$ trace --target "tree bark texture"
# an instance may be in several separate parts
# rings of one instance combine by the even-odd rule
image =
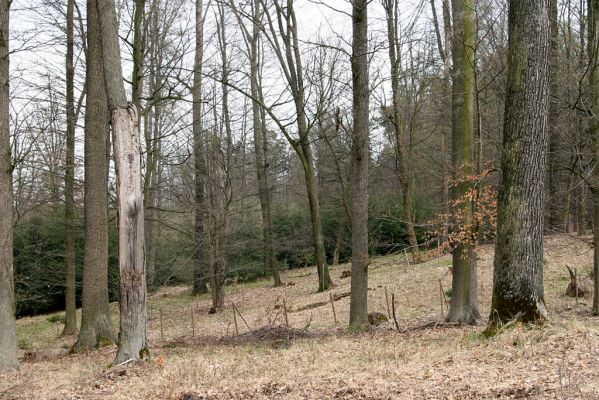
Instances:
[[[595,167],[593,168],[592,183],[594,230],[593,240],[594,246],[594,254],[593,281],[594,285],[593,296],[593,306],[592,310],[594,315],[599,315],[599,171],[596,164],[599,163],[599,0],[588,0],[588,49],[589,67],[588,84],[589,100],[591,111],[591,116],[589,125],[590,135],[593,141],[593,152]],[[579,213],[584,213],[579,208]]]
[[[0,373],[18,368],[15,317],[14,280],[13,271],[13,203],[12,168],[9,123],[9,0],[0,0],[0,207],[1,211],[0,216]]]
[[[100,30],[95,0],[87,0],[87,41],[86,86],[87,90],[85,119],[84,192],[85,250],[84,254],[81,326],[75,348],[82,349],[91,349],[99,345],[104,341],[116,341],[109,314],[108,277],[108,220],[107,216],[108,202],[108,159],[107,155],[109,144],[107,139],[110,133],[109,122],[110,116],[108,109],[103,73],[103,63]]]
[[[559,82],[560,78],[559,74],[558,11],[557,0],[550,0],[550,8],[551,40],[549,70],[549,79],[550,91],[548,124],[549,136],[548,173],[549,177],[548,181],[549,185],[548,196],[548,222],[547,227],[550,233],[563,231],[567,232],[567,218],[564,222],[564,213],[566,197],[561,187],[563,184],[563,178],[560,168],[560,150],[563,146],[562,140],[558,126],[559,118],[559,103],[558,98]]]
[[[350,302],[350,326],[358,329],[368,326],[368,267],[369,263],[368,242],[368,177],[369,155],[369,88],[368,65],[368,33],[367,0],[354,0],[352,16],[353,24],[352,64],[353,90],[353,132],[351,168],[351,226],[352,260],[351,291]]]
[[[548,63],[550,51],[550,9],[549,0],[535,0],[519,1],[512,0],[509,4],[508,30],[509,34],[507,83],[503,143],[501,160],[502,178],[498,200],[497,236],[495,250],[492,305],[490,319],[490,328],[516,318],[523,321],[539,321],[547,318],[543,281],[543,245],[544,189],[546,167],[549,78]]]
[[[148,355],[147,334],[147,299],[144,257],[144,209],[141,179],[141,160],[139,130],[136,106],[127,103],[122,71],[115,6],[113,0],[98,0],[98,12],[102,37],[102,44],[105,85],[111,117],[116,175],[119,247],[120,291],[120,325],[118,349],[115,362],[120,363],[131,359],[138,360]]]
[[[455,185],[452,191],[454,221],[459,221],[464,225],[455,228],[474,231],[473,204],[467,197],[474,188],[471,177],[474,172],[473,164],[474,122],[474,94],[475,90],[474,55],[475,29],[474,20],[474,5],[472,0],[452,0],[453,22],[452,49],[453,62],[452,111],[452,168]],[[452,257],[452,292],[450,308],[447,319],[452,322],[473,323],[480,317],[477,301],[477,259],[475,249],[475,238],[471,236],[454,245]]]
[[[63,335],[70,335],[77,332],[76,297],[76,270],[75,247],[74,190],[75,125],[74,84],[74,63],[73,59],[74,37],[74,0],[67,0],[66,23],[66,121],[66,150],[64,191],[65,203],[64,213],[65,229],[65,321]]]

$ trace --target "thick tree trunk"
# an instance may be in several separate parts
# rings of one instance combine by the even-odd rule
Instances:
[[[195,0],[195,14],[196,18],[195,25],[195,52],[192,95],[193,108],[192,113],[193,117],[192,128],[193,132],[194,154],[195,189],[195,240],[193,294],[208,293],[207,285],[210,279],[208,258],[209,256],[205,225],[207,224],[206,183],[207,169],[204,148],[204,139],[202,115],[202,72],[203,50],[203,24],[204,20],[203,7],[203,0]]]
[[[15,310],[13,264],[13,203],[12,168],[9,123],[9,0],[0,0],[0,207],[1,211],[0,216],[0,373],[18,368],[15,320]]]
[[[272,220],[272,191],[270,185],[268,162],[268,144],[266,132],[263,128],[265,124],[262,119],[262,114],[258,102],[252,101],[253,128],[256,171],[262,217],[263,245],[264,257],[264,268],[272,273],[275,287],[283,285],[280,274],[276,257],[276,246]],[[260,98],[259,93],[259,75],[260,71],[258,57],[258,51],[260,28],[260,19],[261,13],[259,0],[254,0],[253,9],[253,25],[249,51],[250,63],[250,88],[252,97],[257,99]]]
[[[368,267],[369,263],[368,244],[368,178],[369,156],[369,106],[368,61],[368,35],[367,0],[354,0],[352,17],[353,23],[352,65],[353,87],[353,119],[354,123],[352,136],[351,189],[352,272],[351,279],[350,314],[350,327],[361,329],[368,326]]]
[[[518,1],[512,0],[509,4],[509,36],[507,82],[503,145],[501,161],[502,179],[498,201],[497,236],[495,250],[493,290],[490,324],[491,329],[514,318],[532,322],[547,319],[547,311],[544,297],[543,274],[543,244],[544,186],[546,167],[548,99],[548,64],[550,49],[550,11],[549,0],[536,0]]]
[[[108,221],[107,217],[108,201],[108,161],[107,154],[109,143],[107,139],[110,133],[108,122],[109,117],[106,94],[104,85],[101,40],[96,4],[96,0],[87,0],[87,41],[86,86],[87,90],[85,119],[84,188],[85,247],[83,273],[82,304],[82,319],[78,339],[75,345],[75,349],[91,349],[99,345],[104,341],[117,341],[110,322],[108,287]]]
[[[113,0],[98,0],[98,12],[102,37],[102,44],[104,71],[104,78],[112,123],[118,208],[120,288],[120,327],[118,348],[115,362],[119,363],[132,359],[136,360],[148,356],[147,333],[147,299],[144,257],[144,209],[141,180],[141,160],[137,111],[135,106],[127,103],[122,71],[115,6]]]
[[[112,111],[113,140],[115,164],[117,171],[118,222],[119,232],[120,299],[120,325],[118,350],[115,362],[119,363],[132,359],[144,358],[147,354],[147,333],[146,288],[144,264],[144,217],[143,198],[141,186],[141,169],[139,131],[136,121],[137,117],[135,107],[128,108],[117,108]]]
[[[473,211],[473,202],[468,200],[468,195],[474,189],[471,177],[474,172],[473,166],[474,106],[474,39],[475,33],[473,0],[452,0],[453,21],[452,51],[453,61],[452,116],[452,162],[453,178],[456,184],[452,192],[452,201],[460,205],[453,208],[454,220],[462,224],[458,229],[474,230]],[[470,234],[465,240],[456,244],[453,250],[452,273],[452,292],[450,308],[447,319],[452,322],[473,323],[480,318],[477,301],[477,292],[475,238]]]
[[[75,134],[74,79],[73,45],[74,27],[74,0],[67,0],[66,23],[66,138],[65,183],[64,187],[65,207],[64,211],[65,229],[65,276],[66,280],[65,289],[65,325],[62,335],[76,334],[77,330],[76,299],[76,275],[74,201],[74,170]]]
[[[588,0],[588,52],[589,66],[588,85],[589,99],[591,111],[590,126],[590,135],[593,141],[593,148],[595,168],[593,169],[592,184],[594,227],[593,244],[594,242],[594,287],[593,310],[593,315],[599,315],[599,169],[597,165],[599,162],[599,0]],[[578,213],[582,213],[581,209]]]

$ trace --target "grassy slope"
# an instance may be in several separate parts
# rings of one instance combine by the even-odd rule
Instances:
[[[380,399],[583,398],[599,398],[599,319],[590,316],[591,299],[574,300],[563,295],[568,282],[565,264],[578,269],[583,285],[590,287],[591,247],[576,239],[557,235],[546,240],[546,273],[545,286],[551,321],[543,327],[518,326],[493,339],[486,339],[480,334],[484,327],[434,327],[429,323],[441,320],[439,278],[444,289],[451,287],[450,258],[444,257],[408,267],[401,255],[372,260],[370,277],[369,310],[386,313],[385,290],[395,294],[400,327],[406,331],[398,335],[392,323],[386,323],[369,333],[351,334],[344,329],[348,321],[349,297],[335,302],[339,324],[335,326],[330,305],[288,314],[290,326],[306,332],[295,332],[308,337],[291,340],[262,341],[259,335],[246,335],[247,327],[237,318],[241,337],[236,337],[230,304],[234,301],[252,329],[284,323],[280,306],[284,297],[292,311],[309,304],[330,299],[328,293],[316,293],[316,273],[313,269],[295,270],[284,274],[284,280],[295,285],[273,290],[266,281],[227,288],[227,309],[217,315],[208,315],[209,297],[190,298],[188,288],[166,288],[151,296],[149,304],[149,338],[154,359],[149,362],[130,367],[126,372],[108,367],[115,354],[115,347],[106,347],[88,354],[62,355],[75,337],[59,338],[61,323],[52,323],[44,316],[20,319],[17,326],[22,358],[28,356],[20,371],[0,376],[0,398],[84,399],[180,398],[183,393],[192,393],[198,399],[280,398],[297,399]],[[481,313],[488,315],[492,276],[492,250],[491,246],[482,248],[479,255]],[[336,285],[332,293],[349,291],[350,279],[338,278],[347,266],[339,266],[331,272]],[[196,334],[192,338],[191,315],[193,309]]]

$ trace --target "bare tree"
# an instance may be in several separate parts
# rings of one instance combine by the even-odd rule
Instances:
[[[402,196],[403,218],[406,226],[409,243],[413,257],[417,260],[421,257],[417,239],[414,228],[413,203],[413,170],[412,166],[413,162],[413,147],[410,139],[404,129],[404,124],[401,112],[401,106],[402,104],[400,84],[401,60],[401,48],[398,35],[399,21],[398,0],[383,0],[383,5],[385,12],[387,27],[387,34],[389,46],[389,59],[391,68],[392,106],[392,114],[391,121],[394,132],[394,141],[399,171],[399,178],[402,191]]]
[[[351,220],[352,242],[352,264],[350,310],[350,326],[356,328],[362,328],[368,325],[368,266],[369,262],[368,245],[368,177],[369,155],[369,95],[368,62],[368,33],[367,0],[353,0],[353,10],[352,14],[353,26],[352,61],[353,91],[353,119],[351,177]]]
[[[594,164],[591,189],[593,196],[593,210],[595,225],[593,238],[594,248],[594,270],[593,280],[594,284],[593,315],[599,315],[599,167],[598,169],[599,161],[599,0],[588,0],[588,46],[589,68],[588,83],[589,87],[590,119],[590,134],[593,141],[593,160]]]
[[[0,216],[0,372],[14,369],[18,367],[15,319],[13,264],[13,204],[12,169],[9,123],[9,12],[10,0],[0,0],[0,150],[0,207],[1,211]]]
[[[306,113],[306,89],[304,83],[304,75],[298,31],[298,27],[293,0],[286,0],[285,6],[280,0],[273,0],[275,14],[274,19],[270,12],[266,12],[267,21],[263,29],[265,36],[272,47],[290,90],[295,108],[297,131],[297,139],[290,134],[282,123],[277,124],[299,158],[303,168],[307,193],[309,202],[312,229],[314,244],[316,265],[319,278],[319,292],[329,289],[332,284],[326,260],[320,205],[312,148],[310,141],[310,129]],[[260,0],[264,10],[268,10],[265,0]],[[273,113],[269,111],[269,116],[273,117]]]
[[[102,49],[105,85],[111,117],[115,164],[117,175],[117,189],[119,236],[120,300],[120,325],[118,349],[115,362],[120,363],[131,359],[138,360],[148,354],[147,335],[147,297],[144,260],[144,209],[141,182],[141,163],[139,133],[136,107],[127,102],[122,71],[116,12],[113,0],[97,0],[98,12],[102,37]]]
[[[65,202],[64,216],[65,222],[65,258],[66,286],[65,301],[66,307],[63,335],[69,335],[77,332],[76,300],[76,263],[75,256],[74,183],[75,137],[76,120],[75,113],[74,88],[74,59],[73,55],[74,41],[74,0],[67,0],[66,23],[66,118],[67,122],[66,129],[66,152],[64,192]]]
[[[498,202],[497,238],[495,248],[493,294],[489,326],[492,330],[498,325],[514,319],[525,321],[539,321],[547,318],[543,281],[543,228],[544,184],[546,168],[547,126],[549,83],[548,64],[550,49],[550,0],[529,0],[525,2],[512,0],[509,3],[509,42],[503,146],[501,161],[502,178]]]
[[[206,192],[207,168],[204,147],[204,137],[202,115],[202,69],[204,46],[204,33],[203,29],[205,17],[203,0],[195,0],[195,51],[192,94],[193,120],[192,124],[193,136],[194,169],[195,177],[195,234],[194,267],[193,294],[206,293],[209,280],[207,243],[205,226],[208,221],[207,215]]]
[[[87,9],[87,51],[86,74],[87,101],[85,119],[84,195],[85,247],[83,275],[82,304],[82,315],[81,326],[75,348],[82,349],[91,349],[100,344],[102,340],[117,341],[110,322],[108,287],[108,176],[109,114],[103,74],[102,42],[96,5],[96,0],[88,0]]]
[[[452,0],[453,22],[452,49],[453,60],[452,115],[452,160],[454,185],[452,196],[454,204],[453,215],[465,226],[461,228],[474,231],[473,208],[472,195],[474,188],[472,177],[473,172],[474,113],[475,69],[474,50],[475,30],[473,1],[469,0]],[[477,297],[477,259],[474,235],[470,235],[453,244],[452,263],[452,289],[451,304],[447,319],[452,322],[473,323],[480,317],[478,310]]]
[[[273,274],[274,286],[281,286],[282,282],[276,257],[276,245],[273,227],[272,204],[272,189],[269,165],[269,146],[265,128],[264,113],[259,102],[252,100],[252,112],[255,164],[261,210],[264,260],[264,268]],[[251,32],[246,26],[237,7],[232,0],[229,4],[235,15],[244,38],[248,52],[250,66],[250,93],[252,98],[260,99],[260,90],[259,86],[261,70],[260,65],[260,30],[262,17],[261,2],[257,0],[251,2],[252,9]]]

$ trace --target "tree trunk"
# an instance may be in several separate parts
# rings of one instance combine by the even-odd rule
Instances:
[[[389,48],[389,58],[391,70],[391,84],[393,100],[393,112],[391,120],[394,131],[396,156],[397,158],[399,179],[402,192],[402,201],[403,221],[406,226],[408,241],[413,258],[416,261],[420,259],[420,251],[414,227],[414,220],[412,208],[413,186],[413,181],[412,176],[413,172],[409,139],[407,139],[403,125],[401,110],[400,67],[400,55],[401,49],[398,43],[398,21],[399,17],[398,4],[398,0],[383,0],[383,5],[385,10],[387,26],[387,33]]]
[[[340,254],[341,248],[343,244],[345,233],[345,227],[346,223],[345,219],[342,219],[339,223],[336,239],[335,243],[335,247],[333,255],[333,266],[337,266],[339,264]]]
[[[313,160],[310,143],[306,140],[302,141],[299,151],[296,149],[303,166],[306,185],[310,209],[312,231],[314,240],[316,264],[319,280],[319,291],[324,291],[329,289],[332,285],[332,281],[330,277],[329,269],[327,265],[324,244],[324,237],[322,231],[322,225],[319,198],[318,197],[318,188],[314,171]]]
[[[310,209],[316,264],[319,280],[319,292],[329,289],[332,284],[326,260],[317,182],[314,170],[314,161],[311,148],[310,132],[306,115],[306,102],[303,72],[296,17],[293,0],[287,0],[284,8],[278,0],[273,1],[277,15],[277,24],[279,28],[279,34],[284,46],[276,45],[272,47],[284,72],[285,77],[292,95],[295,108],[296,116],[298,139],[293,139],[279,121],[279,126],[301,161],[304,172],[306,186]],[[269,28],[272,35],[276,35],[269,15]]]
[[[368,244],[368,178],[369,156],[369,104],[368,49],[368,35],[367,0],[354,0],[352,17],[353,23],[352,65],[353,87],[353,118],[354,124],[352,136],[351,189],[351,216],[352,264],[350,310],[350,327],[361,329],[368,326],[368,267],[369,263]]]
[[[109,145],[107,139],[110,133],[108,122],[109,116],[103,77],[103,68],[100,31],[96,6],[96,0],[87,0],[87,42],[86,85],[87,91],[85,120],[84,193],[85,247],[83,273],[82,304],[82,314],[81,327],[75,348],[89,350],[99,345],[104,341],[116,341],[116,336],[113,331],[109,311],[108,280],[108,221],[107,217],[108,201],[108,163],[107,152]]]
[[[193,294],[208,293],[207,285],[209,281],[208,265],[208,256],[205,225],[208,223],[207,218],[205,192],[207,170],[204,149],[204,139],[201,104],[202,98],[202,72],[203,50],[203,24],[204,20],[203,7],[203,0],[195,0],[195,14],[196,18],[195,29],[196,37],[192,95],[193,109],[193,120],[192,125],[194,149],[195,195],[195,240]]]
[[[141,163],[138,120],[136,107],[127,103],[124,85],[119,44],[117,19],[113,0],[97,0],[98,12],[102,37],[104,76],[108,101],[112,122],[118,208],[120,288],[120,327],[118,348],[115,363],[119,363],[132,359],[136,360],[148,356],[147,331],[147,299],[144,257],[144,210],[141,180]]]
[[[9,122],[9,0],[0,0],[0,150],[0,207],[1,211],[0,216],[0,373],[18,368],[15,320],[15,310],[13,264],[13,202],[12,169]]]
[[[493,292],[489,326],[492,330],[501,324],[514,319],[531,322],[547,319],[543,282],[543,226],[544,186],[546,167],[548,99],[548,62],[550,50],[550,11],[549,0],[538,0],[518,1],[512,0],[509,4],[509,28],[508,63],[503,145],[501,161],[502,179],[498,200],[497,236],[495,250]]]
[[[263,245],[264,253],[264,268],[272,273],[275,287],[281,286],[282,282],[276,257],[276,246],[273,227],[272,216],[272,189],[270,185],[268,162],[268,142],[265,127],[258,102],[252,101],[253,128],[256,171],[262,217]],[[260,28],[260,22],[261,13],[259,0],[254,0],[253,5],[253,25],[249,51],[250,63],[250,88],[252,97],[259,99],[259,76],[260,70],[258,56],[258,51]]]
[[[558,51],[559,47],[558,38],[558,9],[557,0],[550,0],[551,45],[550,51],[549,70],[549,74],[550,94],[548,124],[549,132],[549,148],[548,161],[549,177],[548,204],[549,208],[548,229],[550,233],[563,229],[563,212],[565,201],[563,191],[559,189],[563,184],[560,172],[560,159],[559,154],[560,150],[563,146],[562,140],[559,134],[558,124],[559,120],[559,103],[558,98],[559,82],[560,78],[559,73],[559,64]]]
[[[221,88],[222,92],[221,105],[222,109],[220,117],[213,107],[214,113],[215,126],[221,121],[219,134],[214,133],[210,152],[211,159],[209,171],[210,199],[212,222],[210,228],[212,258],[211,283],[213,306],[214,311],[220,310],[224,305],[224,298],[227,269],[227,248],[229,229],[229,209],[232,199],[231,168],[233,153],[232,130],[229,109],[229,63],[227,51],[227,38],[225,8],[222,3],[218,5],[217,33],[218,45],[221,57]],[[223,127],[225,136],[224,140],[226,148],[223,149]]]
[[[473,0],[452,0],[453,22],[452,48],[453,64],[452,113],[452,162],[453,178],[456,184],[452,191],[452,200],[455,205],[453,210],[454,220],[462,224],[458,229],[474,231],[473,204],[467,197],[474,189],[471,177],[473,173],[474,111],[473,105],[475,88],[474,71],[474,39],[475,33]],[[475,323],[479,316],[477,300],[477,292],[475,239],[472,234],[454,246],[452,265],[452,293],[448,321],[464,323]]]
[[[588,0],[588,53],[589,67],[588,84],[589,100],[591,112],[590,124],[589,128],[591,137],[593,141],[593,154],[595,169],[593,167],[592,184],[594,227],[593,244],[594,242],[594,273],[593,279],[594,284],[593,311],[593,315],[599,315],[599,168],[596,167],[599,162],[599,0]],[[580,214],[584,210],[579,210]]]
[[[160,72],[162,61],[162,45],[159,41],[158,12],[155,8],[151,16],[150,32],[151,52],[149,59],[149,68],[148,91],[159,99],[153,98],[144,115],[144,137],[146,152],[146,172],[144,178],[144,191],[145,219],[144,224],[146,263],[146,274],[148,290],[152,289],[155,284],[155,247],[154,240],[157,214],[156,209],[156,186],[157,165],[159,157],[160,123],[162,105],[160,100],[162,84],[162,78]],[[139,91],[141,96],[141,87]]]
[[[75,242],[74,197],[74,164],[75,142],[75,131],[74,82],[73,46],[74,26],[74,0],[67,0],[66,23],[66,142],[65,179],[64,187],[65,207],[64,211],[65,229],[65,270],[66,274],[65,295],[65,325],[62,335],[76,334],[77,330],[76,299],[76,275]]]
[[[140,117],[141,115],[141,98],[143,91],[143,65],[145,56],[144,47],[144,42],[142,24],[144,18],[145,4],[145,0],[135,0],[134,5],[133,28],[133,47],[132,51],[133,55],[132,86],[132,102],[136,107]],[[140,122],[138,119],[138,125]]]
[[[444,120],[448,117],[445,110],[451,109],[451,74],[449,60],[449,49],[451,38],[451,17],[449,5],[449,0],[443,0],[442,6],[443,26],[443,32],[444,42],[442,39],[440,24],[438,20],[435,4],[435,0],[430,0],[434,26],[437,39],[437,46],[439,53],[444,65],[442,87],[443,108],[441,112],[441,116]],[[439,232],[439,244],[443,244],[447,240],[449,232],[449,197],[450,175],[451,170],[447,155],[449,154],[448,145],[451,139],[451,128],[443,127],[441,135],[441,173],[442,177],[441,196],[441,209],[442,217],[441,226]]]

